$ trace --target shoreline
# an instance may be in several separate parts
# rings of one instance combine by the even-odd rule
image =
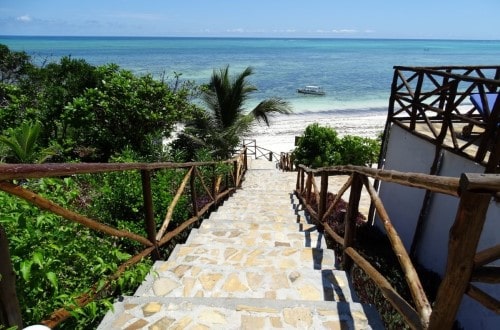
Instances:
[[[245,139],[255,139],[258,147],[264,148],[272,151],[275,153],[288,152],[294,149],[295,136],[301,136],[308,125],[315,123],[335,129],[340,137],[347,135],[353,135],[371,138],[376,138],[383,132],[387,117],[387,113],[383,111],[325,111],[321,112],[295,113],[288,115],[278,115],[271,118],[270,125],[268,128],[264,123],[257,123],[254,127],[253,131]]]

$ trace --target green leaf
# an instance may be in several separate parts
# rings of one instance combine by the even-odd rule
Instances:
[[[36,251],[35,253],[34,251],[32,258],[33,262],[37,264],[40,268],[43,268],[43,254],[38,251]]]
[[[53,272],[50,272],[46,273],[46,276],[49,281],[52,285],[55,290],[58,291],[58,280],[56,274]]]
[[[26,260],[21,262],[20,270],[22,275],[22,278],[27,282],[28,282],[31,276],[31,271],[32,261],[28,260]]]

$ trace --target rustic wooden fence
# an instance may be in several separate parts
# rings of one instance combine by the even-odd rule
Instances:
[[[41,209],[58,215],[68,220],[76,222],[98,232],[117,237],[126,238],[144,245],[144,250],[135,255],[118,267],[116,273],[108,277],[104,286],[96,286],[92,288],[91,293],[80,296],[76,301],[79,307],[85,306],[96,298],[105,294],[111,282],[119,278],[124,271],[144,258],[150,256],[154,259],[160,258],[159,248],[163,246],[203,217],[211,208],[239,187],[247,167],[247,151],[245,147],[234,159],[221,162],[185,163],[112,163],[101,164],[75,163],[30,165],[24,164],[0,164],[0,190],[25,200],[35,205]],[[143,191],[144,221],[147,237],[112,227],[63,207],[15,183],[18,180],[70,176],[80,174],[90,174],[116,172],[122,171],[140,171]],[[15,289],[15,275],[12,268],[8,247],[8,238],[0,226],[0,294],[0,323],[8,327],[15,326],[22,329],[22,320]],[[160,225],[155,222],[151,186],[152,174],[156,171],[174,169],[187,171],[166,213],[164,222]],[[181,195],[188,193],[192,203],[192,216],[168,232],[168,226],[172,218],[173,212]],[[229,182],[221,189],[222,176],[211,175],[211,182],[207,182],[201,173],[200,168],[207,167],[213,170],[205,171],[213,174],[216,166],[227,163]],[[53,328],[71,316],[70,309],[62,307],[41,323]],[[201,186],[209,198],[208,202],[198,210],[196,185]]]
[[[461,178],[435,176],[417,173],[406,173],[353,166],[341,166],[318,169],[314,170],[300,164],[297,174],[296,194],[315,222],[321,228],[343,247],[343,268],[349,270],[354,262],[369,276],[380,289],[384,296],[403,317],[407,324],[414,329],[451,329],[462,298],[465,293],[496,313],[500,313],[500,302],[475,286],[470,282],[500,283],[500,268],[486,265],[500,258],[500,245],[475,253],[491,198],[500,192],[500,175],[490,174],[463,174]],[[447,268],[432,308],[427,297],[417,272],[374,186],[370,183],[369,178],[427,190],[434,192],[458,197],[460,201],[454,224],[450,230]],[[354,247],[356,236],[356,221],[361,193],[364,187],[367,191],[381,223],[403,270],[413,301],[409,303],[392,287],[388,280],[369,263]],[[350,189],[348,208],[345,215],[345,232],[342,238],[325,222],[348,189]],[[334,201],[327,205],[328,177],[347,174],[349,178],[337,193]],[[321,177],[320,186],[316,182],[315,177]],[[311,205],[319,206],[314,209]]]
[[[395,66],[385,132],[385,137],[389,133],[391,126],[395,125],[435,145],[437,150],[433,168],[438,161],[440,151],[444,149],[484,165],[489,173],[497,173],[500,163],[500,140],[498,136],[500,119],[500,66],[453,66],[431,67],[415,67]],[[386,145],[383,145],[381,155],[385,154]]]

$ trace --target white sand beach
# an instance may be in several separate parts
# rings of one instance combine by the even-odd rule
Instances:
[[[311,112],[276,116],[272,118],[269,128],[263,123],[257,124],[248,139],[255,139],[258,146],[272,151],[278,153],[291,151],[294,147],[295,136],[302,135],[306,127],[313,123],[318,123],[323,126],[328,126],[334,128],[341,137],[345,135],[355,135],[365,137],[375,138],[383,131],[386,120],[387,114],[381,111],[360,110],[362,111],[337,111]]]

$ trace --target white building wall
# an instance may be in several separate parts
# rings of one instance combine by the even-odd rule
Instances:
[[[425,194],[425,190],[412,188],[390,183],[381,183],[379,194],[384,202],[387,211],[393,225],[396,229],[408,251],[410,248],[418,219],[423,199]],[[385,164],[385,169],[419,173],[428,173],[432,165],[434,154],[434,150],[433,146],[422,140],[415,137],[397,126],[393,126],[387,148]],[[377,226],[381,227],[380,221],[376,221]]]
[[[459,201],[458,198],[442,194],[434,194],[432,198],[426,221],[417,251],[417,257],[420,264],[442,276],[446,268],[448,249],[449,230],[454,222]],[[429,173],[433,161],[435,146],[411,134],[397,126],[392,126],[386,156],[385,169],[409,172]],[[405,187],[394,184],[382,184],[380,188],[380,194],[389,215],[405,246],[409,252],[425,192],[421,189]],[[500,324],[500,317],[468,297],[464,296],[457,318],[464,329],[498,329]],[[483,231],[478,247],[478,251],[500,244],[500,203],[492,199]],[[449,152],[445,151],[439,175],[459,177],[463,173],[484,173],[484,167],[474,162]],[[475,284],[484,291],[500,299],[500,285]],[[496,262],[495,266],[500,266],[500,262]]]

